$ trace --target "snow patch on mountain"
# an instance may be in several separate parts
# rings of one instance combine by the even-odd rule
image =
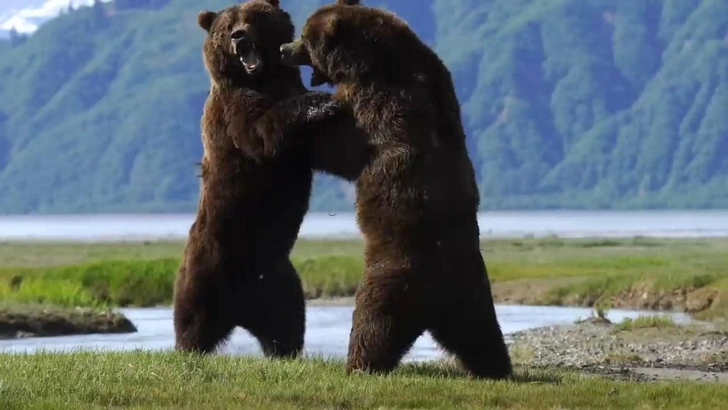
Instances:
[[[19,2],[24,6],[18,6],[18,2],[8,5],[11,7],[4,9],[0,9],[0,31],[8,32],[14,29],[19,33],[28,34],[32,33],[38,29],[43,23],[57,16],[63,10],[68,9],[69,6],[76,8],[80,6],[88,6],[93,4],[94,0],[45,0],[34,3],[30,1]]]

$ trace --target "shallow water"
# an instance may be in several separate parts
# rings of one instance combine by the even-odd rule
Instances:
[[[175,343],[172,322],[172,310],[168,308],[147,308],[143,309],[120,309],[137,327],[139,332],[128,334],[94,335],[0,340],[0,352],[32,352],[39,349],[65,351],[79,349],[125,350],[138,348],[156,350],[171,349]],[[312,306],[307,309],[307,326],[305,348],[306,353],[310,355],[341,358],[346,356],[353,306]],[[506,334],[537,327],[572,323],[579,318],[585,318],[591,315],[591,310],[587,308],[555,307],[545,306],[507,306],[496,306],[497,315],[503,329]],[[225,346],[221,348],[221,352],[229,354],[260,355],[261,351],[255,340],[245,330],[237,329]],[[431,360],[441,357],[441,352],[428,334],[424,334],[417,341],[404,360]],[[634,318],[641,314],[656,314],[652,312],[613,310],[608,312],[608,319],[615,321],[619,321],[626,317]],[[682,313],[669,314],[680,322],[689,321],[689,317]]]
[[[478,218],[482,237],[512,237],[557,235],[563,237],[630,237],[635,236],[686,237],[728,236],[728,211],[634,211],[626,212],[604,211],[501,211],[480,213]],[[0,216],[0,240],[70,240],[95,241],[185,239],[194,218],[193,214],[126,214],[122,215],[58,215]],[[308,238],[335,237],[360,237],[354,214],[349,213],[331,214],[312,213],[307,215],[301,227],[300,236]]]

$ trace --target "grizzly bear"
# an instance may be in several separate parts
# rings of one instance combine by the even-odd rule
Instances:
[[[312,83],[328,82],[337,87],[332,99],[353,108],[353,114],[375,152],[356,181],[357,220],[365,241],[365,268],[362,281],[357,290],[346,365],[347,371],[387,373],[396,367],[418,337],[426,330],[447,351],[453,354],[470,374],[478,377],[505,378],[512,375],[511,360],[496,315],[486,268],[480,249],[478,220],[479,194],[473,165],[468,155],[459,106],[449,71],[437,55],[420,40],[407,24],[389,12],[359,5],[358,1],[341,0],[336,4],[323,6],[308,17],[300,39],[281,47],[281,59],[292,66],[307,65],[313,68]],[[267,115],[259,119],[261,129],[273,128]],[[311,112],[319,112],[320,101],[310,99]]]
[[[201,127],[204,152],[202,161],[201,192],[196,219],[192,225],[174,288],[174,325],[177,350],[210,353],[238,326],[248,330],[259,342],[265,357],[292,357],[298,355],[303,347],[305,326],[305,305],[301,282],[289,256],[309,203],[315,163],[353,178],[358,174],[356,159],[342,155],[327,156],[310,148],[318,139],[327,150],[338,147],[334,137],[329,138],[314,122],[319,114],[340,119],[331,132],[356,136],[344,129],[355,125],[354,118],[335,114],[342,112],[327,93],[308,93],[302,82],[299,69],[281,64],[279,46],[293,40],[294,28],[289,15],[280,8],[278,0],[254,0],[216,12],[204,11],[198,14],[198,23],[207,33],[203,48],[204,62],[211,80],[211,89],[205,104]],[[301,128],[301,134],[284,141],[281,134],[260,134],[255,127],[256,119],[275,106],[289,119],[298,123],[312,122],[310,126]],[[318,112],[309,112],[310,99],[320,103]]]

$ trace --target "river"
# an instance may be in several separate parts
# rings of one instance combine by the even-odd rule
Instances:
[[[634,211],[628,212],[598,211],[500,211],[479,213],[479,226],[483,237],[512,237],[556,235],[562,237],[627,237],[640,236],[675,237],[728,237],[728,211]],[[62,215],[0,216],[0,241],[29,240],[117,241],[122,240],[184,240],[195,216],[191,214],[123,214],[119,215]],[[301,227],[300,236],[304,238],[356,238],[360,236],[354,213],[333,214],[311,213],[307,215]]]
[[[130,350],[134,349],[157,350],[171,349],[174,344],[174,337],[172,321],[172,310],[168,308],[145,308],[141,309],[120,309],[135,325],[138,329],[137,333],[121,334],[101,334],[55,337],[0,340],[0,352],[34,352],[38,350],[65,351],[82,349],[105,350]],[[346,354],[353,306],[310,306],[307,310],[307,325],[305,345],[304,349],[307,355],[322,356],[326,358],[343,358]],[[587,308],[536,306],[497,305],[496,309],[498,318],[503,330],[507,334],[531,328],[573,323],[576,319],[589,317],[592,311]],[[245,330],[236,329],[229,341],[219,351],[224,354],[249,355],[260,355],[261,351],[255,340]],[[427,333],[420,337],[405,358],[406,361],[432,360],[441,357],[441,352]],[[647,312],[620,310],[612,310],[607,313],[610,320],[619,321],[626,317],[634,318],[642,314],[656,314]],[[670,313],[677,322],[684,323],[690,320],[687,315],[680,313]]]

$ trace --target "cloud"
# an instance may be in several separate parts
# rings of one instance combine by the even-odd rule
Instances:
[[[73,4],[74,8],[81,6],[87,6],[93,4],[93,0],[46,0],[42,5],[27,7],[14,12],[6,13],[0,23],[0,29],[8,31],[14,28],[19,32],[24,33],[32,33],[43,23],[57,16],[61,10],[68,8],[69,4]],[[101,0],[105,2],[110,0]]]

